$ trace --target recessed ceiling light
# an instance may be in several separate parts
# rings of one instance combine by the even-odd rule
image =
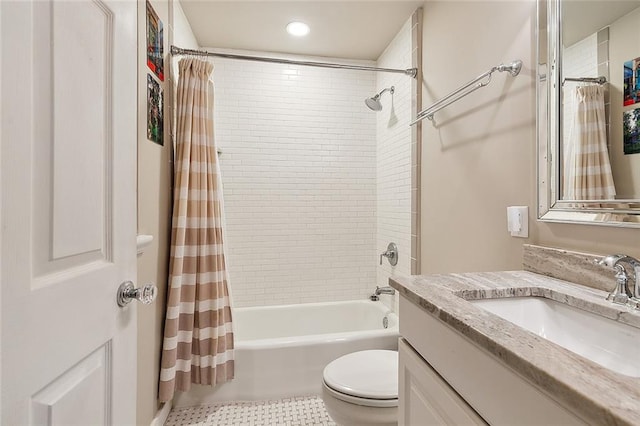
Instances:
[[[298,22],[294,21],[295,22],[290,22],[286,27],[287,32],[292,35],[294,36],[298,36],[299,37],[307,35],[310,31],[310,29],[308,25],[302,22]]]

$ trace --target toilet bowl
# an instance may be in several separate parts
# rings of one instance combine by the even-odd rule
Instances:
[[[341,425],[397,425],[398,395],[398,352],[387,350],[366,350],[345,355],[333,361],[326,366],[323,372],[323,390],[322,397],[329,415],[337,423]]]

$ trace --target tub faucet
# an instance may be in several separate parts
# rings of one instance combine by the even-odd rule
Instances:
[[[640,261],[632,257],[622,254],[610,255],[596,261],[599,264],[607,266],[615,269],[616,286],[612,291],[607,298],[615,303],[627,305],[640,309]],[[634,282],[630,289],[628,283],[629,279],[627,269],[622,265],[625,264],[633,268],[634,276]]]
[[[394,295],[396,291],[395,289],[389,286],[381,287],[377,286],[375,292],[370,296],[370,300],[374,301],[378,301],[379,299],[379,295],[382,294]]]

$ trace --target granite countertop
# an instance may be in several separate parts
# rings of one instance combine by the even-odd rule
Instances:
[[[620,322],[640,328],[640,312],[615,305],[605,300],[606,292],[526,271],[459,273],[390,278],[390,283],[405,297],[428,313],[447,324],[499,359],[546,393],[591,423],[601,425],[640,425],[640,378],[629,377],[612,371],[511,323],[477,306],[471,304],[467,300],[502,297],[541,296],[593,312]],[[640,363],[640,357],[626,361],[632,363]],[[637,348],[640,355],[640,341]]]

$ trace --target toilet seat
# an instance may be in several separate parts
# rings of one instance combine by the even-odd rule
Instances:
[[[398,405],[398,351],[382,350],[368,350],[347,354],[333,361],[326,366],[323,372],[323,382],[328,392],[333,396],[343,401],[359,405],[374,407],[394,407]]]

